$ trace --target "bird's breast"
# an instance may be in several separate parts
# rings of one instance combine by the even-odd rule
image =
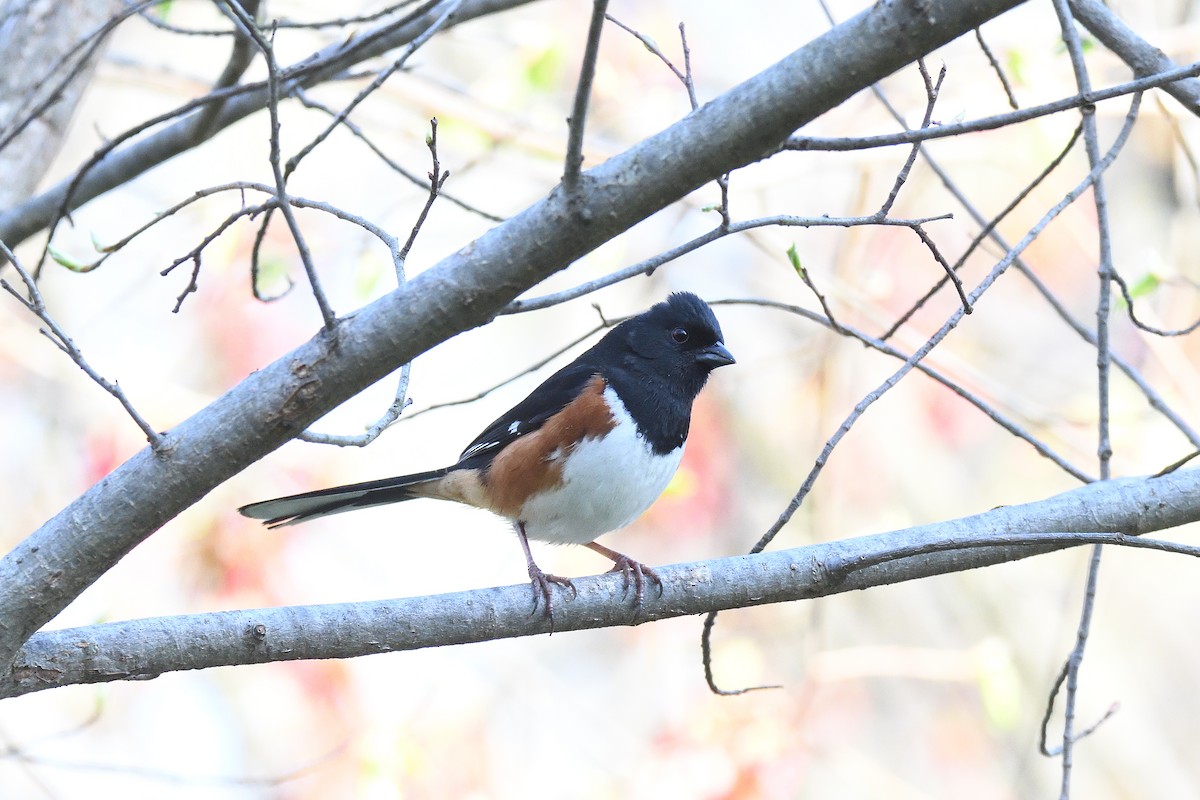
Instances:
[[[530,538],[558,543],[587,543],[607,532],[626,526],[643,513],[662,493],[678,468],[683,450],[682,445],[667,453],[656,453],[644,436],[640,435],[636,424],[615,391],[609,386],[602,392],[611,416],[611,426],[603,435],[583,437],[569,449],[559,448],[545,455],[559,468],[559,481],[526,499],[517,515]]]

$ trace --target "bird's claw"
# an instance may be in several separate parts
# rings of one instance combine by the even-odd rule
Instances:
[[[553,632],[553,621],[551,585],[557,585],[571,590],[573,600],[577,595],[577,590],[572,580],[544,572],[534,564],[530,563],[529,574],[533,596],[533,607],[531,614],[536,613],[540,598],[544,611],[544,617],[549,620],[551,633]]]
[[[623,579],[623,596],[627,595],[631,584],[635,588],[634,606],[639,608],[642,604],[645,596],[645,584],[649,581],[657,587],[658,594],[661,598],[663,591],[663,582],[653,569],[635,560],[623,555],[618,557],[614,558],[614,565],[610,572],[621,572]]]

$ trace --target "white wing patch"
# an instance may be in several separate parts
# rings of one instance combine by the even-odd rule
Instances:
[[[521,425],[520,421],[513,421],[508,428],[508,433],[511,435],[516,435],[519,431]]]
[[[463,452],[459,460],[461,461],[483,452],[494,448],[498,446],[500,442],[490,441],[477,443]]]

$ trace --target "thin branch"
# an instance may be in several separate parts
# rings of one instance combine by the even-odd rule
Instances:
[[[942,267],[946,278],[953,282],[965,314],[970,314],[974,311],[967,298],[963,284],[956,271],[951,267],[920,224],[911,227],[938,264]],[[917,66],[922,79],[926,94],[926,107],[920,128],[925,129],[932,125],[932,116],[941,87],[947,72],[946,65],[942,65],[936,82],[931,78],[923,59],[917,59]],[[876,213],[877,217],[884,218],[889,214],[901,189],[906,182],[917,157],[923,149],[921,142],[913,143],[906,161],[897,175],[892,188],[880,209]],[[877,84],[872,90],[878,95],[881,91]]]
[[[1128,317],[1135,327],[1149,334],[1164,337],[1175,337],[1187,335],[1200,328],[1200,318],[1183,328],[1177,329],[1163,329],[1144,322],[1137,317],[1134,308],[1134,298],[1126,281],[1119,273],[1114,270],[1109,277],[1118,285],[1126,306]]]
[[[436,117],[430,119],[430,133],[425,141],[430,152],[432,163],[431,169],[428,174],[429,182],[429,189],[427,199],[416,221],[411,229],[409,236],[399,253],[399,262],[402,267],[441,190],[450,173],[441,169],[437,147],[437,133],[438,121]],[[398,276],[399,281],[403,283],[404,277],[402,271]]]
[[[382,416],[368,427],[363,434],[355,435],[330,434],[309,430],[300,433],[296,438],[305,442],[343,447],[365,447],[374,441],[388,428],[400,419],[404,410],[412,401],[407,395],[411,374],[411,361],[401,366],[399,379],[393,401]]]
[[[848,329],[839,324],[835,318],[825,296],[817,287],[808,270],[801,261],[794,242],[787,249],[787,255],[794,270],[806,286],[816,298],[825,316],[825,320],[832,331],[841,335],[849,335]]]
[[[1100,0],[1070,0],[1070,9],[1074,16],[1093,35],[1110,50],[1127,63],[1137,78],[1174,69],[1176,65],[1161,50],[1147,42],[1125,24]],[[1162,88],[1194,115],[1200,116],[1200,80],[1186,79],[1166,84]]]
[[[1112,362],[1138,389],[1146,399],[1149,406],[1169,420],[1194,447],[1200,448],[1200,434],[1177,412],[1171,407],[1135,367],[1117,354],[1112,353]],[[987,232],[985,236],[1005,251],[1011,250],[1011,245],[995,228],[998,218],[989,221],[926,148],[922,148],[922,157],[946,189],[967,212],[970,217]],[[1067,308],[1023,259],[1019,258],[1013,263],[1019,273],[1032,284],[1058,317],[1066,323],[1079,337],[1092,346],[1096,346],[1096,334],[1075,318]],[[877,95],[894,119],[903,125],[903,117],[885,97]],[[1081,124],[1072,138],[1072,144],[1082,131]],[[1060,153],[1060,159],[1066,155],[1065,151]]]
[[[1051,461],[1065,472],[1083,483],[1093,482],[1098,479],[1069,461],[1016,422],[988,403],[935,368],[921,362],[916,365],[916,369],[961,397],[1010,434],[1026,442],[1041,456]],[[775,309],[799,316],[826,327],[835,332],[854,339],[872,349],[896,359],[907,361],[911,356],[889,344],[881,338],[876,338],[854,327],[835,322],[829,318],[801,307],[764,299],[725,299],[710,301],[710,305],[750,305]]]
[[[763,551],[791,519],[811,490],[836,446],[871,405],[893,387],[956,327],[966,314],[961,306],[928,340],[905,361],[904,365],[874,390],[860,400],[835,432],[826,442],[804,482],[775,522],[750,550],[751,555]],[[1137,116],[1141,94],[1135,95],[1120,133],[1106,155],[1075,188],[1046,213],[988,274],[967,298],[972,305],[1007,269],[1020,254],[1040,235],[1042,230],[1083,193],[1113,162],[1127,140]],[[702,654],[711,654],[711,648],[706,643],[714,626],[706,622],[702,642]],[[715,694],[727,693],[710,680],[709,687]]]
[[[593,0],[593,9],[586,41],[571,115],[568,121],[568,136],[562,184],[567,193],[573,193],[578,186],[583,160],[583,142],[588,107],[608,0]]]
[[[661,60],[683,85],[687,92],[691,110],[695,111],[699,106],[691,64],[691,52],[687,41],[685,24],[681,21],[678,26],[684,62],[684,70],[680,71],[662,51],[653,39],[627,25],[610,15],[606,14],[606,19],[637,38],[649,51]],[[729,200],[729,172],[715,178],[721,198],[716,208],[721,216],[723,227],[728,228],[731,223]]]
[[[334,18],[330,18],[308,22],[280,19],[276,26],[281,29],[302,29],[317,30],[330,27],[345,27],[366,22],[371,22],[393,14],[413,4],[417,0],[402,0],[402,2],[393,3],[377,11],[365,14]]]
[[[332,333],[336,326],[337,318],[325,294],[301,229],[288,199],[285,175],[281,163],[280,124],[278,110],[280,95],[280,69],[274,53],[274,45],[263,36],[256,23],[235,0],[222,0],[242,28],[252,39],[265,58],[268,71],[268,109],[270,121],[270,152],[269,159],[275,180],[275,193],[278,200],[277,206],[284,217],[290,231],[309,281],[310,288],[321,315],[325,331]]]
[[[341,125],[358,139],[392,170],[416,186],[427,192],[431,183],[404,167],[389,156],[356,124],[351,119],[343,119]],[[503,222],[505,217],[483,210],[450,193],[441,192],[440,196],[446,201],[491,222]],[[318,110],[330,116],[335,116],[338,112],[311,97],[306,91],[299,90],[294,94],[304,106]]]
[[[253,61],[255,51],[253,39],[238,25],[235,17],[219,3],[217,7],[235,23],[233,29],[234,35],[230,55],[226,65],[213,86],[213,92],[235,86]],[[210,137],[214,131],[217,120],[228,98],[204,106],[195,117],[193,134],[198,141],[202,141]],[[257,19],[261,0],[242,0],[241,4],[248,17]]]
[[[911,228],[930,252],[935,261],[941,266],[945,274],[945,278],[951,281],[954,286],[964,313],[970,315],[973,311],[973,307],[967,295],[961,279],[957,271],[951,267],[934,242],[921,225],[916,225]]]
[[[981,229],[950,269],[951,274],[956,274],[984,240],[992,236],[997,226],[1038,186],[1060,165],[1073,148],[1082,131],[1082,126],[1078,126],[1066,144],[1045,168],[997,214],[985,223],[981,222]],[[920,298],[901,315],[879,338],[885,340],[889,339],[939,291],[944,287],[949,275],[940,279]],[[925,152],[925,159],[945,182],[949,178]],[[899,120],[899,115],[892,109],[885,97],[881,99]],[[1006,251],[1008,246],[1001,244]],[[957,285],[961,288],[961,280]],[[964,199],[959,197],[960,203]]]
[[[188,102],[136,126],[108,141],[70,176],[42,194],[12,208],[0,210],[0,237],[14,247],[41,229],[50,228],[51,239],[60,222],[75,208],[198,144],[194,122],[187,115],[211,103],[227,101],[211,131],[215,132],[265,107],[270,100],[266,81],[233,86]],[[288,96],[296,88],[308,87],[340,76],[353,65],[407,43],[424,31],[430,22],[426,6],[400,18],[390,20],[351,39],[337,42],[283,70],[281,96]],[[465,0],[451,23],[456,25],[483,15],[526,4],[530,0]],[[136,141],[130,141],[155,127],[174,120],[173,124]]]
[[[1098,450],[1100,477],[1104,480],[1111,478],[1110,397],[1110,358],[1109,326],[1112,276],[1114,272],[1104,176],[1097,176],[1092,187],[1097,219],[1099,249],[1096,345],[1097,354]],[[1090,559],[1085,594],[1074,647],[1067,660],[1062,741],[1060,800],[1069,800],[1074,744],[1077,738],[1074,728],[1080,673],[1091,625],[1103,550],[1101,545],[1094,545]],[[1054,5],[1080,94],[1085,96],[1092,89],[1081,42],[1067,0],[1054,0]],[[1083,106],[1081,110],[1084,142],[1090,166],[1094,168],[1102,160],[1093,106]]]
[[[941,86],[947,73],[945,63],[941,68],[936,82],[933,81],[927,69],[923,58],[917,60],[917,67],[922,78],[926,94],[926,107],[920,128],[924,129],[930,127],[933,113]],[[888,215],[901,189],[906,182],[921,148],[921,143],[915,142],[912,146],[905,162],[895,179],[892,187],[886,199],[876,214],[882,218]]]
[[[283,179],[289,178],[301,161],[332,134],[337,127],[347,120],[351,112],[363,101],[383,85],[387,80],[407,63],[411,56],[443,28],[462,4],[462,0],[449,0],[440,14],[428,28],[410,42],[401,54],[386,67],[378,72],[375,77],[366,87],[359,91],[342,110],[333,115],[333,118],[325,128],[286,162]]]
[[[373,80],[364,88],[340,111],[336,113],[326,127],[288,160],[284,166],[281,178],[276,178],[284,186],[300,163],[318,146],[326,140],[360,103],[382,86],[394,73],[402,68],[414,53],[445,25],[461,5],[463,0],[450,0],[437,18],[419,35],[410,42],[402,54],[387,67],[377,72]],[[261,247],[272,219],[272,208],[264,216],[256,235],[251,254],[251,274],[255,297],[261,299],[257,278],[259,271]],[[288,219],[288,224],[294,235],[297,229],[293,220]],[[311,281],[314,275],[306,262],[305,266]],[[437,3],[431,3],[426,8],[431,9],[436,7]],[[286,208],[283,212],[286,219],[289,213]]]
[[[686,72],[680,70],[663,52],[652,38],[622,22],[618,18],[606,13],[605,19],[638,39],[648,51],[660,59],[663,63],[688,90],[690,104],[693,111],[698,105],[695,94],[694,84],[690,75],[690,70]],[[685,59],[687,53],[686,38],[684,38],[685,48],[684,46]],[[680,22],[681,36],[683,36],[683,24]]]
[[[407,422],[426,413],[441,409],[474,403],[521,378],[539,370],[557,358],[593,336],[597,333],[622,321],[628,317],[618,317],[614,318],[604,318],[600,324],[544,357],[526,367],[520,371],[486,388],[471,396],[429,405],[404,416],[400,421]]]
[[[683,81],[688,93],[691,108],[694,112],[699,106],[695,86],[691,60],[691,51],[687,41],[685,25],[681,21],[678,26],[685,68]],[[721,218],[721,227],[727,229],[731,226],[730,195],[729,185],[731,173],[726,172],[716,178],[720,199],[717,209]]]
[[[1192,64],[1083,94],[1079,94],[1041,105],[971,121],[948,124],[898,133],[859,137],[845,137],[829,138],[791,136],[781,149],[806,151],[813,150],[841,152],[909,144],[999,128],[1069,110],[1087,107],[1121,96],[1137,94],[1200,75],[1200,61]]]
[[[953,218],[949,214],[913,219],[882,219],[873,214],[869,216],[849,217],[802,217],[790,215],[775,215],[719,226],[706,233],[657,255],[602,277],[559,292],[532,298],[515,300],[502,310],[503,314],[523,313],[553,306],[582,296],[640,275],[650,276],[661,266],[721,238],[757,228],[770,226],[789,227],[848,227],[874,225],[911,228],[928,223]]]
[[[140,235],[197,201],[225,192],[236,191],[244,194],[247,190],[261,192],[269,196],[263,203],[247,207],[244,201],[239,215],[255,215],[278,202],[274,188],[265,184],[251,181],[234,181],[198,190],[188,197],[156,215],[150,220],[112,244],[99,246],[103,256],[96,261],[74,268],[79,272],[89,272],[100,266],[107,258],[127,246]],[[398,243],[394,237],[368,220],[327,203],[289,194],[288,202],[298,208],[318,210],[359,226],[398,252]],[[190,258],[190,253],[177,262],[182,263]]]
[[[984,54],[1001,84],[1011,109],[1019,109],[1019,105],[1016,99],[1011,85],[1003,69],[983,37],[981,28],[976,28],[974,32],[977,43]]]
[[[320,768],[345,750],[349,742],[344,740],[327,751],[298,766],[279,773],[262,777],[222,776],[206,776],[190,775],[133,764],[121,764],[104,761],[71,760],[33,755],[25,751],[23,746],[11,746],[0,753],[0,758],[11,758],[23,764],[48,769],[111,774],[187,787],[231,787],[235,786],[256,787],[275,787],[302,777]],[[52,792],[47,791],[47,796],[56,797]]]
[[[26,296],[22,296],[7,280],[0,278],[0,286],[40,319],[46,327],[40,331],[64,353],[98,385],[115,398],[145,435],[155,455],[166,455],[171,448],[167,435],[156,431],[137,411],[116,382],[111,382],[104,378],[87,362],[79,348],[65,331],[50,314],[33,277],[22,265],[13,252],[4,242],[0,240],[0,254],[14,267],[25,286]]]
[[[411,361],[402,366],[396,392],[392,403],[383,415],[361,435],[340,435],[306,431],[296,438],[312,443],[332,445],[365,447],[381,435],[383,431],[396,422],[411,401],[407,396],[411,372]],[[426,202],[405,243],[397,249],[398,240],[392,239],[391,245],[398,286],[406,282],[405,267],[406,259],[434,203],[439,196],[442,187],[449,176],[449,172],[441,169],[437,148],[437,118],[432,118],[431,131],[427,140],[432,162],[431,170],[428,175],[430,188]]]
[[[1136,385],[1151,407],[1169,420],[1194,447],[1200,448],[1200,434],[1169,405],[1132,364],[1113,352],[1111,362]],[[996,229],[1000,216],[989,221],[969,199],[941,165],[929,152],[927,148],[922,148],[922,158],[947,189],[982,229],[988,238],[1006,252],[1012,247]],[[1096,346],[1096,334],[1074,317],[1066,307],[1023,259],[1018,258],[1014,264],[1020,274],[1030,282],[1057,315],[1088,344]],[[896,121],[903,126],[904,118],[880,91],[876,91],[876,96]],[[1071,147],[1082,132],[1082,122],[1077,128],[1070,141]],[[1070,147],[1066,147],[1059,155],[1055,162],[1061,162]],[[881,338],[887,339],[895,332],[894,328]]]

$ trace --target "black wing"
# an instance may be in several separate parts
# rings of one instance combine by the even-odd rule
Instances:
[[[537,430],[549,419],[582,393],[587,384],[596,376],[598,370],[592,365],[574,362],[554,374],[532,391],[529,396],[494,421],[463,451],[457,466],[469,468],[482,468],[487,466],[495,455],[505,446],[520,437]]]

